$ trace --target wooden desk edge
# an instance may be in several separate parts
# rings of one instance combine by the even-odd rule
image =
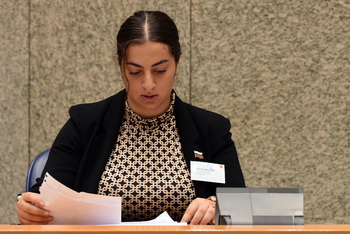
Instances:
[[[0,234],[30,233],[49,234],[65,233],[66,234],[88,233],[105,234],[116,233],[141,234],[155,234],[159,233],[174,234],[179,234],[191,232],[220,233],[225,233],[264,234],[271,233],[278,234],[294,232],[311,234],[316,233],[339,234],[350,233],[350,225],[306,225],[290,226],[286,225],[282,226],[277,225],[271,226],[259,226],[261,225],[247,226],[240,225],[232,226],[198,226],[200,225],[192,226],[120,226],[116,225],[112,226],[86,225],[33,225],[35,226],[27,225],[0,225]]]

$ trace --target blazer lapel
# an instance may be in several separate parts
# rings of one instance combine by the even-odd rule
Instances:
[[[82,181],[82,190],[88,192],[97,193],[98,189],[98,185],[110,155],[113,147],[116,142],[118,135],[124,111],[124,104],[126,92],[124,90],[117,94],[115,98],[111,103],[104,119],[100,124],[99,133],[95,137],[93,141],[88,146],[85,153],[89,155],[88,157],[87,166],[88,170],[85,171],[84,178]],[[95,158],[98,157],[98,160]]]
[[[194,150],[196,149],[195,144],[198,138],[199,138],[199,134],[195,126],[195,124],[187,106],[189,104],[185,104],[181,99],[176,96],[175,105],[175,114],[177,126],[179,130],[180,140],[181,144],[183,148],[183,152],[185,157],[188,168],[190,168],[190,161],[195,159],[194,156]]]
[[[197,129],[193,118],[191,113],[189,109],[190,105],[183,102],[176,96],[175,107],[175,114],[177,126],[179,130],[180,140],[183,150],[184,155],[188,168],[191,174],[190,161],[195,161],[202,160],[195,157],[194,150],[203,152],[204,148],[200,146],[200,135]],[[203,198],[207,197],[207,190],[206,192],[207,187],[205,182],[197,181],[193,181],[197,197],[201,197]]]

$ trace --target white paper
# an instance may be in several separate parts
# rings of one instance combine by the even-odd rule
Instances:
[[[123,222],[120,224],[118,225],[130,225],[134,226],[135,225],[154,226],[173,226],[177,225],[184,226],[188,224],[185,222],[177,222],[172,219],[166,211],[165,211],[156,218],[152,220],[147,221],[129,222]]]
[[[40,196],[46,204],[45,209],[49,210],[54,219],[49,224],[121,224],[121,197],[114,197],[91,194],[83,192],[79,193],[65,186],[46,173],[42,186],[40,188]]]
[[[192,180],[208,182],[219,183],[225,183],[225,165],[223,164],[210,163],[206,162],[195,161],[191,161],[190,163],[191,171],[191,178]]]

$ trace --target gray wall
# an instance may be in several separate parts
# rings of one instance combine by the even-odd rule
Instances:
[[[180,33],[183,52],[176,91],[182,99],[193,104],[219,113],[231,119],[232,132],[248,187],[300,187],[304,189],[306,223],[330,224],[350,223],[350,112],[350,1],[280,0],[219,0],[142,1],[132,0],[0,0],[0,132],[0,184],[0,223],[17,222],[15,197],[24,190],[26,171],[30,161],[38,153],[50,147],[56,135],[68,117],[68,108],[74,104],[97,101],[112,95],[122,88],[122,81],[112,59],[116,34],[122,21],[138,9],[161,10],[167,12],[177,23]]]

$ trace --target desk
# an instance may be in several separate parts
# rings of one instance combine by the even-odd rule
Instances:
[[[86,225],[38,225],[32,226],[28,225],[0,225],[0,234],[36,233],[43,234],[56,234],[60,233],[69,234],[89,233],[104,234],[120,233],[133,234],[158,234],[162,233],[169,234],[178,234],[201,233],[205,234],[214,233],[226,234],[227,233],[260,234],[265,234],[269,233],[278,234],[294,233],[311,234],[315,233],[332,234],[341,234],[350,233],[350,225],[321,225],[277,226],[262,226],[258,225],[254,226],[218,226],[214,225],[202,226],[108,226]]]

